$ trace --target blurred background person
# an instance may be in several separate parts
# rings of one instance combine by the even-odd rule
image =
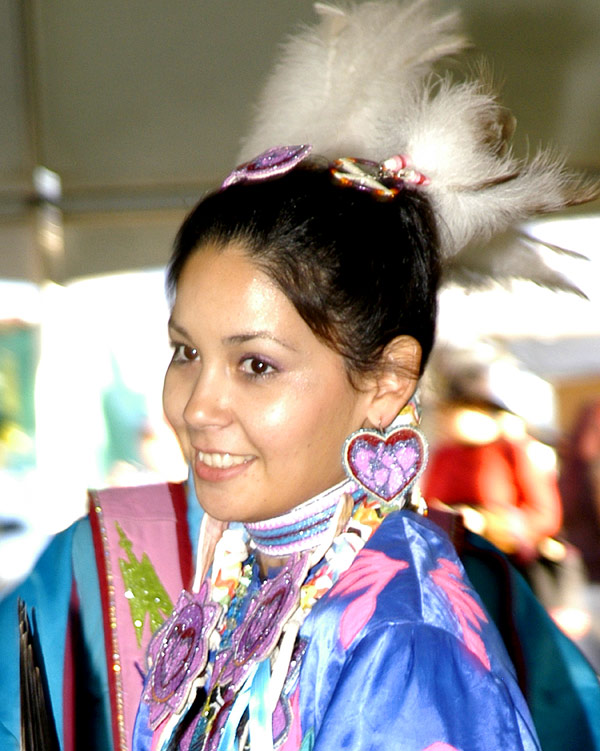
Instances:
[[[470,523],[480,525],[478,530],[503,551],[511,555],[519,566],[526,565],[538,557],[540,544],[560,531],[562,519],[561,503],[555,476],[544,457],[543,446],[526,432],[524,421],[497,404],[464,397],[444,404],[442,416],[446,437],[431,455],[423,486],[424,496],[460,508]]]
[[[437,440],[432,450],[422,484],[423,493],[429,503],[439,503],[452,507],[460,513],[467,528],[483,536],[505,553],[528,582],[540,601],[558,623],[572,638],[579,639],[589,629],[590,621],[584,602],[585,575],[575,540],[567,541],[559,536],[562,529],[563,513],[556,472],[556,455],[553,448],[532,435],[525,419],[511,411],[486,387],[485,366],[474,364],[449,381],[446,392],[437,409]]]
[[[560,447],[560,464],[559,485],[564,511],[564,529],[568,538],[581,552],[589,581],[586,591],[586,603],[591,616],[591,628],[582,641],[581,646],[594,664],[600,667],[600,398],[582,405],[569,436]]]

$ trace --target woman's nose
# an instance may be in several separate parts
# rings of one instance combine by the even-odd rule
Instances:
[[[226,378],[214,372],[203,370],[198,376],[194,383],[183,413],[184,420],[191,427],[195,428],[213,426],[222,427],[230,423],[230,399],[228,394]]]

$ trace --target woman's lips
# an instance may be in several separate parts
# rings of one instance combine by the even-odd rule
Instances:
[[[246,455],[232,454],[225,452],[206,452],[198,450],[196,455],[195,466],[195,472],[199,479],[211,482],[217,482],[230,479],[244,472],[247,468],[256,458],[252,455]]]

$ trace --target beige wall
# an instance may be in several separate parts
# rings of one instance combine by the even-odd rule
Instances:
[[[600,399],[600,373],[563,380],[555,384],[557,401],[558,428],[563,435],[568,434],[579,411],[583,406],[591,401]]]

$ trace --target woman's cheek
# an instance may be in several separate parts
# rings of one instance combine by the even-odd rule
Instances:
[[[277,443],[285,442],[285,435],[296,432],[298,420],[303,410],[303,405],[295,398],[291,398],[289,396],[277,399],[269,404],[264,404],[262,410],[258,409],[251,419],[254,425],[260,428],[263,435],[269,434],[276,438]]]

